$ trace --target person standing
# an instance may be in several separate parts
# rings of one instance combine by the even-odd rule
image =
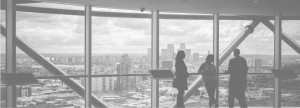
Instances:
[[[247,108],[245,93],[245,92],[247,85],[247,76],[248,68],[246,60],[242,57],[238,56],[240,55],[240,51],[239,49],[235,49],[234,51],[234,55],[235,57],[229,61],[229,64],[227,72],[225,69],[225,73],[226,73],[230,74],[229,85],[229,90],[228,99],[229,107],[232,108],[234,107],[234,99],[237,98],[239,102],[240,107],[243,108]]]
[[[202,73],[202,78],[205,84],[206,89],[209,97],[209,108],[214,107],[218,106],[217,105],[217,102],[215,96],[217,84],[217,80],[218,78],[217,74],[216,69],[213,63],[214,59],[214,56],[212,54],[208,54],[210,55],[207,55],[206,60],[204,63],[202,63],[198,71],[198,73]]]
[[[185,64],[183,59],[185,58],[185,52],[181,50],[180,49],[177,53],[176,57],[175,58],[175,74],[176,78],[173,80],[173,84],[172,87],[176,88],[178,91],[177,98],[177,102],[176,107],[184,107],[184,99],[183,101],[184,90],[187,90],[188,89],[187,84],[187,79],[189,76],[188,71],[187,73],[187,68]]]

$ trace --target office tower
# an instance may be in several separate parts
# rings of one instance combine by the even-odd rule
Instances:
[[[255,72],[257,73],[261,73],[262,59],[255,59]]]
[[[184,50],[186,55],[185,60],[190,61],[191,57],[191,49],[186,49]]]
[[[180,50],[185,50],[185,43],[180,43]]]
[[[92,78],[92,92],[96,92],[109,91],[113,91],[115,87],[115,80],[117,80],[113,77],[104,77],[100,78]]]
[[[165,69],[172,70],[173,66],[173,61],[162,61],[162,69]]]
[[[117,64],[117,74],[128,74],[130,73],[131,65],[131,61],[128,54],[125,54],[121,56],[121,59],[119,64]],[[131,84],[129,84],[136,80],[132,79],[130,79],[130,81],[128,76],[121,76],[123,77],[119,77],[117,78],[116,89],[118,91],[126,91],[130,89],[134,89],[136,87],[130,87]]]
[[[200,58],[199,56],[201,55],[198,53],[193,53],[193,62],[199,62]]]
[[[167,51],[168,49],[167,54],[167,60],[173,60],[174,58],[174,45],[172,44],[168,44],[167,47]]]
[[[160,60],[167,60],[168,58],[168,49],[161,49],[161,55]]]

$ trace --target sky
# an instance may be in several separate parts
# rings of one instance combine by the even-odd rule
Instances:
[[[19,38],[40,53],[84,53],[84,16],[48,14],[21,12],[17,12],[17,34]],[[120,18],[98,17],[92,17],[92,53],[147,53],[147,48],[151,47],[151,19]],[[159,28],[160,38],[160,48],[166,48],[168,44],[173,44],[175,47],[175,52],[179,47],[180,43],[185,43],[187,48],[191,49],[193,53],[207,54],[208,51],[213,52],[213,25],[212,20],[171,20],[161,19]],[[242,54],[265,54],[272,55],[274,50],[274,41],[273,33],[261,23],[255,29],[254,33],[248,36],[242,44],[238,47],[241,51]],[[251,23],[251,21],[238,21],[220,20],[220,53],[222,53],[225,48],[238,36],[242,33],[245,27]],[[283,31],[300,44],[300,29],[294,29],[299,27],[300,21],[283,21]],[[45,3],[40,4],[33,4],[30,6],[50,7],[70,9],[83,10],[82,6],[61,5]],[[283,41],[283,54],[297,54],[288,46]],[[120,12],[120,10],[116,10],[101,8],[92,8],[96,11],[113,11]],[[1,52],[5,52],[5,38],[1,37]],[[1,16],[1,25],[5,22],[4,15]],[[138,11],[121,11],[124,12],[129,12],[142,13]]]

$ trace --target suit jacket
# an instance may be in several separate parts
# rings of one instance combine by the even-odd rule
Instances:
[[[242,86],[246,86],[247,82],[247,76],[248,68],[246,60],[242,57],[238,56],[234,58],[229,61],[228,72],[230,74],[230,78],[229,85]]]

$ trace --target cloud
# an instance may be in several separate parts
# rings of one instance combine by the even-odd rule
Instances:
[[[81,16],[44,14],[19,12],[18,14],[17,27],[17,33],[19,37],[35,49],[41,52],[68,52],[66,53],[75,52],[80,53],[84,52],[84,18]],[[147,48],[151,48],[151,23],[150,19],[113,18],[105,17],[93,17],[92,30],[92,37],[93,53],[99,53],[103,52],[108,53],[121,53],[119,52],[127,53],[133,52],[140,53],[147,53]],[[212,21],[202,20],[168,20],[164,19],[160,21],[160,48],[165,48],[167,44],[174,44],[176,50],[178,49],[180,43],[186,43],[186,48],[191,48],[193,52],[207,53],[208,50],[212,52],[213,46],[213,25]],[[255,29],[254,33],[250,34],[239,47],[244,53],[253,54],[273,54],[274,40],[273,33],[267,28],[264,25],[260,24]],[[220,54],[235,39],[241,34],[247,25],[251,23],[251,21],[236,21],[226,20],[224,21],[220,21]],[[284,31],[291,37],[300,43],[300,30],[294,29],[300,26],[300,22],[288,22],[283,23]]]

